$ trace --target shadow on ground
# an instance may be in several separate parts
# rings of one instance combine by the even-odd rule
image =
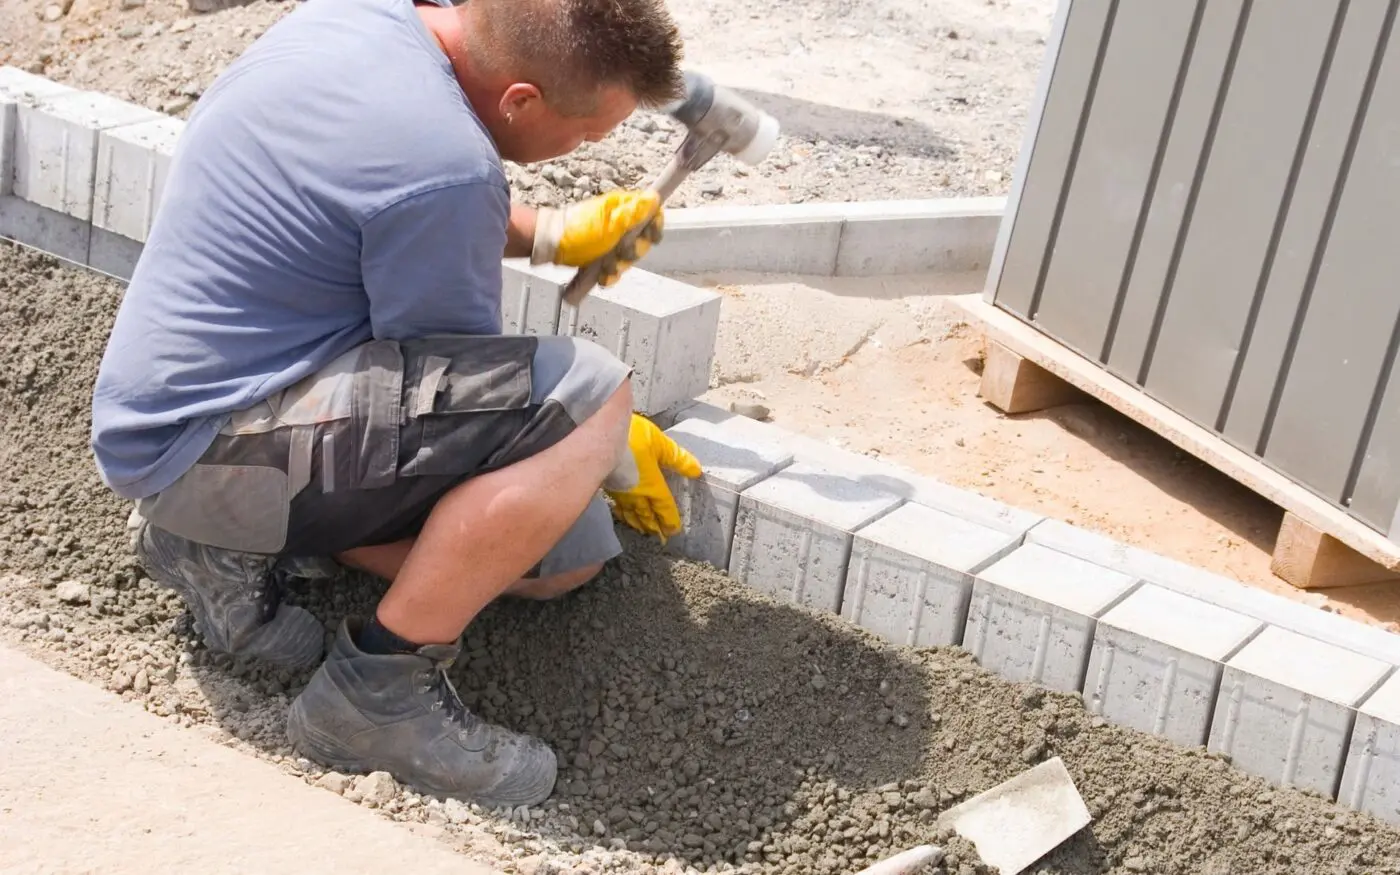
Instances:
[[[922,121],[881,113],[847,109],[757,90],[738,89],[738,93],[778,120],[785,136],[792,138],[823,141],[851,146],[872,146],[900,155],[933,158],[948,158],[954,154],[951,143],[937,131]]]

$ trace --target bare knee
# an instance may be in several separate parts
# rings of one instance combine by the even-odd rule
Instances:
[[[603,564],[596,564],[555,575],[538,578],[520,578],[507,591],[508,595],[535,600],[548,600],[560,597],[582,586],[602,572]]]

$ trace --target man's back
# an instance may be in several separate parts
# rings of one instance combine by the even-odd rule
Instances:
[[[115,324],[94,395],[93,444],[101,474],[117,493],[133,499],[154,493],[176,480],[202,453],[231,413],[294,383],[371,336],[399,338],[434,332],[499,333],[500,256],[504,248],[510,194],[495,148],[467,104],[445,54],[422,24],[410,0],[310,0],[257,41],[205,94],[182,136],[160,210]]]

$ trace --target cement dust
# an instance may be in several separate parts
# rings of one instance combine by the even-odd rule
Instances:
[[[1106,406],[1096,403],[1070,405],[1043,412],[1006,418],[977,396],[983,340],[946,296],[981,292],[982,275],[873,278],[866,279],[714,273],[677,276],[722,292],[721,327],[709,401],[726,407],[731,402],[764,404],[774,423],[862,454],[884,458],[947,482],[1324,609],[1400,632],[1400,586],[1381,584],[1304,593],[1271,574],[1270,557],[1283,512],[1276,506]]]
[[[937,832],[937,813],[1050,757],[1062,756],[1096,820],[1031,871],[1046,873],[1381,875],[1400,872],[1400,831],[1302,793],[1275,790],[1210,756],[1106,725],[1085,713],[1078,699],[1010,685],[983,671],[962,652],[892,648],[837,620],[773,602],[704,567],[668,559],[639,539],[627,536],[628,553],[600,580],[570,598],[551,604],[499,603],[472,625],[455,676],[466,702],[484,717],[540,734],[558,749],[563,767],[556,794],[541,807],[497,814],[420,797],[384,777],[332,775],[292,755],[284,739],[284,714],[310,673],[288,673],[212,656],[190,637],[180,601],[143,578],[125,546],[125,508],[98,483],[86,445],[91,384],[120,291],[116,285],[6,244],[0,248],[0,572],[0,638],[169,720],[278,765],[284,772],[398,820],[433,825],[465,852],[521,874],[738,871],[768,875],[848,874],[904,848],[932,840],[949,848],[942,872],[972,875],[984,871],[964,842]],[[349,576],[291,593],[333,628],[343,616],[369,611],[382,589],[380,581]]]

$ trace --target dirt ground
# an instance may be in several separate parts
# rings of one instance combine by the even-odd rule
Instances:
[[[560,603],[498,604],[473,624],[454,672],[466,703],[484,717],[541,735],[560,751],[563,770],[555,796],[539,808],[499,815],[419,797],[382,775],[353,778],[323,771],[290,752],[284,734],[286,709],[309,677],[211,656],[191,635],[179,599],[143,578],[124,542],[125,507],[104,490],[87,459],[90,387],[120,291],[118,285],[8,244],[0,248],[0,438],[0,638],[145,707],[392,818],[436,825],[491,862],[523,874],[734,871],[775,875],[855,872],[872,860],[920,842],[949,840],[932,826],[938,812],[1048,757],[1062,756],[1095,817],[1094,824],[1032,870],[1041,873],[1356,873],[1400,873],[1400,831],[1302,793],[1273,790],[1218,758],[1104,724],[1086,713],[1077,697],[1042,693],[999,680],[958,651],[893,648],[837,619],[774,602],[706,568],[665,558],[652,546],[628,535],[628,554],[595,583]],[[384,584],[360,575],[292,592],[332,630],[342,617],[370,611]],[[959,841],[941,871],[966,875],[984,871]]]
[[[749,96],[781,120],[786,134],[768,161],[750,170],[723,156],[688,181],[674,200],[675,205],[860,200],[1004,193],[1009,183],[1053,10],[1054,0],[777,0],[759,5],[733,0],[671,0],[685,39],[688,63]],[[76,86],[95,89],[181,116],[238,53],[297,3],[262,1],[209,14],[192,14],[183,0],[0,0],[0,64],[13,64]],[[648,179],[659,171],[679,140],[665,117],[638,116],[604,142],[542,167],[510,168],[518,198],[533,203],[550,203]]]
[[[723,293],[721,331],[708,401],[724,406],[732,402],[765,405],[775,423],[861,453],[884,458],[941,480],[1324,609],[1400,631],[1400,584],[1379,584],[1303,593],[1273,575],[1268,564],[1283,512],[1278,507],[1108,407],[1092,402],[1008,418],[977,397],[982,339],[947,296],[981,291],[981,275],[853,279],[714,274],[678,277]]]

